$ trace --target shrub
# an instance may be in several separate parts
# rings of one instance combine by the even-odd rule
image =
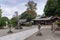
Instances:
[[[5,21],[2,20],[4,19],[0,19],[0,29],[2,29],[5,24]]]
[[[57,24],[60,28],[60,21],[58,21]]]
[[[17,25],[17,21],[16,17],[14,17],[10,20],[10,24],[14,27]]]
[[[25,26],[30,26],[30,24],[31,23],[27,22],[26,21]]]

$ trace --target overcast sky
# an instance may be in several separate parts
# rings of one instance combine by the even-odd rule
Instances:
[[[15,11],[18,11],[19,13],[20,14],[26,10],[26,8],[25,3],[26,5],[29,0],[0,0],[0,4],[3,12],[2,15],[3,16],[7,16],[9,19],[13,17],[11,16],[13,16]],[[47,0],[33,0],[36,4],[37,2],[37,10],[36,11],[38,15],[42,15],[44,12],[43,13],[44,7],[45,5]]]

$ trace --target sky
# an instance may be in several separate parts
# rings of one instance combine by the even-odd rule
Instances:
[[[25,5],[27,4],[29,0],[0,0],[0,4],[3,14],[2,12],[2,16],[5,16],[9,18],[10,20],[14,15],[15,13],[13,12],[18,11],[18,13],[19,15],[24,12],[27,8]],[[36,11],[38,15],[41,15],[45,12],[43,12],[45,4],[46,6],[46,1],[48,0],[33,0],[36,4],[37,2],[37,10]]]

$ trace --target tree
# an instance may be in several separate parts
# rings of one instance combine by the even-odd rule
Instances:
[[[60,0],[47,0],[47,2],[45,6],[44,11],[45,15],[49,17],[50,16],[60,16],[60,4],[59,6],[60,1],[59,3]]]
[[[57,8],[56,13],[59,17],[60,15],[60,0],[56,0],[57,2],[57,6],[56,4]]]
[[[9,19],[6,17],[2,17],[0,20],[0,28],[3,28],[3,26],[6,26],[6,20],[9,24]]]
[[[29,1],[27,5],[26,3],[27,9],[28,10],[36,11],[34,10],[36,10],[36,6],[37,4],[33,1]]]
[[[9,26],[8,24],[9,29],[8,33],[13,33],[13,31],[11,29],[12,25],[10,19],[9,21]]]
[[[0,6],[0,19],[2,16],[2,10]]]
[[[17,26],[17,21],[16,17],[15,17],[11,18],[10,22],[11,20],[11,24],[13,27]]]
[[[4,22],[0,17],[0,28],[3,28]]]
[[[25,5],[27,6],[27,10],[26,11],[22,13],[20,18],[23,19],[27,19],[27,21],[31,21],[32,19],[36,18],[37,13],[36,12],[36,5],[37,5],[34,1],[30,1]]]
[[[5,25],[3,26],[6,26],[6,20],[9,24],[9,19],[6,17],[2,17],[2,22],[3,20]]]
[[[18,11],[15,11],[17,23],[17,27],[16,25],[15,29],[22,29],[22,27],[20,25],[18,13]]]
[[[27,19],[27,21],[30,21],[36,17],[36,13],[34,12],[26,11],[21,14],[21,18],[19,19]]]
[[[2,15],[2,10],[0,5],[0,28],[2,28],[3,24],[1,16],[2,16],[1,13]]]

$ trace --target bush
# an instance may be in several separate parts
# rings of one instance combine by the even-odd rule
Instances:
[[[4,28],[5,25],[6,27],[6,21],[9,22],[9,19],[7,17],[4,17],[0,18],[0,29]]]
[[[4,24],[5,26],[5,21],[2,20],[4,19],[0,19],[0,29],[3,28]]]
[[[60,28],[60,21],[58,21],[57,24]]]
[[[26,21],[25,26],[30,26],[30,24],[31,23],[27,22]]]
[[[17,21],[16,17],[14,17],[10,20],[10,24],[14,27],[17,25]]]

